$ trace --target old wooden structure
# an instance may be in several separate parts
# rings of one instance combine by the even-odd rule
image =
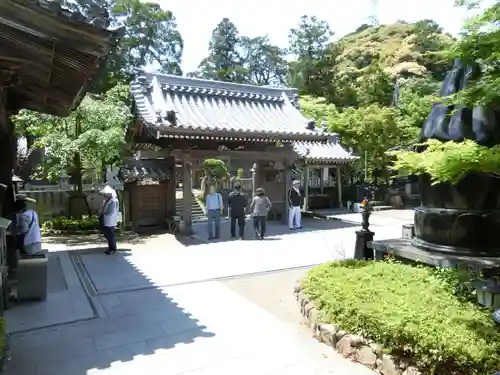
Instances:
[[[181,164],[183,186],[182,227],[188,233],[191,229],[191,210],[193,171],[200,169],[204,159],[230,157],[235,169],[245,165],[246,172],[251,165],[255,181],[254,187],[263,187],[274,204],[274,209],[285,219],[288,206],[285,202],[286,192],[291,187],[293,165],[298,157],[293,147],[293,142],[327,142],[328,134],[302,115],[298,106],[298,94],[296,90],[282,87],[262,87],[150,73],[144,73],[132,84],[132,91],[135,102],[136,116],[135,124],[128,134],[129,140],[134,143],[138,158],[166,158],[173,155]]]
[[[124,188],[128,193],[127,197],[129,201],[123,203],[127,203],[130,210],[128,216],[132,218],[133,230],[138,231],[145,227],[160,227],[165,225],[167,220],[175,215],[176,202],[175,197],[176,190],[175,181],[175,157],[168,157],[161,159],[130,159],[125,161],[124,166],[121,171],[121,178],[124,183]]]
[[[355,161],[358,157],[354,156],[341,145],[338,134],[331,134],[326,143],[312,142],[294,142],[293,147],[300,161],[298,164],[301,168],[302,185],[304,190],[304,211],[319,209],[342,208],[344,205],[342,195],[342,175],[343,169],[346,165]]]
[[[0,198],[1,216],[11,219],[13,215],[12,204],[14,200],[14,190],[12,184],[12,171],[15,164],[16,150],[16,139],[11,116],[23,109],[29,109],[44,113],[61,116],[66,116],[77,106],[85,94],[92,79],[104,64],[106,58],[117,42],[122,30],[108,31],[109,21],[106,11],[95,7],[86,15],[76,12],[70,12],[54,1],[4,0],[0,2],[0,182],[5,187]],[[8,250],[14,249],[13,242],[7,241]]]

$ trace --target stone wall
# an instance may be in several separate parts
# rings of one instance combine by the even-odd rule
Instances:
[[[294,293],[300,308],[304,321],[312,330],[314,337],[320,341],[330,346],[342,355],[371,369],[383,375],[427,375],[403,359],[399,358],[383,353],[382,348],[377,344],[358,335],[348,333],[344,331],[339,327],[333,324],[322,323],[318,313],[313,304],[302,290],[299,282],[294,289]]]

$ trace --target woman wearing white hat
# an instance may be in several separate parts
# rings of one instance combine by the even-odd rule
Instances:
[[[34,210],[27,207],[27,202],[33,202],[35,201],[23,195],[16,195],[16,199],[14,203],[14,207],[16,214],[17,238],[17,246],[22,254],[36,254],[42,251],[41,234],[38,215]]]
[[[119,202],[117,196],[116,191],[107,184],[100,192],[104,197],[104,201],[99,212],[100,216],[99,219],[101,226],[101,230],[108,243],[108,248],[104,253],[108,255],[114,253],[116,253],[117,249],[115,229],[117,225],[119,210]]]

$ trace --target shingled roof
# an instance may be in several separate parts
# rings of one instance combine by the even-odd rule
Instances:
[[[166,160],[160,159],[129,159],[124,161],[124,165],[120,170],[120,179],[124,182],[151,181],[164,181],[169,179],[172,174],[172,164]]]
[[[332,163],[330,164],[349,163],[358,159],[358,157],[353,155],[341,146],[337,137],[329,137],[330,139],[326,143],[316,142],[294,142],[293,146],[294,150],[299,157],[307,162],[314,164],[325,164]]]
[[[105,60],[114,48],[125,29],[109,30],[110,21],[109,14],[105,9],[97,6],[91,7],[85,15],[78,11],[69,10],[55,1],[45,0],[2,0],[0,4],[0,43],[4,48],[3,54],[0,58],[0,70],[4,76],[10,77],[8,83],[15,95],[17,108],[27,108],[46,113],[64,116],[79,104],[92,80],[105,65]]]
[[[132,91],[138,114],[146,125],[163,136],[181,136],[185,137],[202,136],[214,138],[260,139],[266,141],[291,141],[295,140],[326,141],[326,134],[321,130],[311,130],[307,125],[311,122],[302,115],[298,108],[298,90],[281,87],[264,87],[159,74],[145,73],[132,84]]]

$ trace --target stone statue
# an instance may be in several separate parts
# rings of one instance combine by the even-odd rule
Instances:
[[[443,184],[432,185],[429,176],[419,176],[421,206],[415,210],[415,232],[414,245],[429,251],[475,256],[500,256],[500,179],[481,173],[471,173],[455,185]],[[498,112],[491,108],[482,107],[468,108],[458,105],[448,105],[444,102],[435,104],[423,125],[421,133],[421,140],[434,139],[445,141],[459,141],[470,139],[489,147],[500,144],[500,125]],[[457,60],[452,69],[447,75],[440,92],[442,98],[466,89],[468,83],[479,71],[475,68],[467,67]]]

